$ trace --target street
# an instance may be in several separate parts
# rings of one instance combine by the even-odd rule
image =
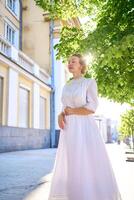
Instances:
[[[56,153],[56,149],[43,149],[39,150],[20,151],[16,152],[4,153],[0,154],[0,200],[47,200],[47,196],[48,196],[51,177],[51,172],[53,167],[55,155]],[[122,200],[134,200],[134,192],[133,188],[134,182],[134,162],[126,162],[125,149],[123,145],[111,144],[106,144],[106,146],[116,177],[122,197]]]

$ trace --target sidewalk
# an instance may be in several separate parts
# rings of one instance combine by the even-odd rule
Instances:
[[[134,163],[130,163],[126,162],[125,147],[120,145],[120,146],[116,144],[107,144],[106,147],[108,151],[109,156],[112,163],[112,164],[119,188],[120,191],[122,196],[122,200],[133,200],[134,198],[134,192],[133,188],[134,182]],[[27,196],[24,200],[48,200],[48,196],[50,188],[51,179],[51,175],[53,174],[50,174],[48,175],[42,179],[42,184],[41,184]]]
[[[53,168],[56,153],[56,149],[42,149],[38,150],[18,151],[14,152],[2,153],[0,155],[0,200],[22,200],[28,196],[30,196],[27,198],[31,198],[31,191],[34,196],[32,196],[32,200],[36,199],[36,193],[38,190],[38,200],[39,200],[39,194],[41,190],[42,196],[43,194],[42,199],[45,200],[44,198],[48,195],[43,193],[47,193],[46,189],[39,190],[42,188],[48,188],[46,183],[44,183],[47,175],[50,174]]]
[[[0,156],[0,200],[48,200],[48,196],[51,182],[52,172],[53,167],[56,153],[56,149],[42,149],[40,150],[18,151],[19,152],[1,153]],[[134,182],[134,163],[130,162],[126,162],[126,158],[125,151],[124,147],[113,144],[107,144],[106,146],[110,157],[119,186],[119,188],[123,197],[123,200],[134,200],[134,192],[133,188]]]
[[[48,200],[49,193],[51,180],[52,175],[51,173],[49,174],[43,178],[39,185],[38,185],[36,189],[35,189],[23,199],[26,200]]]

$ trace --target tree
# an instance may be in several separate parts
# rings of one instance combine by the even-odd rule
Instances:
[[[123,137],[124,138],[128,137],[132,137],[133,143],[133,150],[134,148],[134,109],[130,109],[132,110],[129,110],[121,116],[121,122],[119,130],[121,133]]]
[[[134,62],[133,58],[134,52],[134,34],[133,36],[134,28],[134,19],[133,0],[110,0],[105,4],[104,4],[100,13],[98,17],[97,28],[85,38],[85,42],[82,42],[83,48],[86,51],[90,51],[94,53],[96,59],[93,66],[93,70],[96,78],[98,80],[99,90],[102,96],[107,97],[121,103],[125,102],[133,104],[134,96]]]
[[[88,1],[84,0],[52,1],[54,3],[50,3],[50,1],[40,0],[36,0],[36,3],[43,8],[51,13],[52,13],[51,17],[62,19],[65,19],[64,14],[66,15],[66,19],[76,16],[86,15],[89,16],[89,23],[85,26],[80,28],[64,27],[61,32],[61,36],[59,44],[54,47],[58,50],[57,58],[62,57],[64,60],[74,52],[79,52],[85,54],[91,53],[94,57],[94,61],[90,67],[90,73],[86,74],[86,76],[91,76],[91,74],[96,78],[100,95],[120,103],[124,103],[125,102],[134,105],[134,61],[133,57],[134,53],[134,17],[133,0],[92,0]],[[90,25],[92,19],[96,24],[96,29],[91,29]],[[45,2],[49,2],[48,6],[47,8]],[[63,10],[66,9],[66,12]]]
[[[79,17],[87,15],[87,13],[89,13],[91,14],[93,10],[93,7],[97,5],[99,6],[101,1],[99,0],[66,0],[35,0],[36,4],[42,8],[44,9],[42,10],[49,12],[49,14],[50,18],[55,19],[59,19],[66,20],[73,17]]]

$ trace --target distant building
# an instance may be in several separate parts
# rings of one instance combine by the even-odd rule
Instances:
[[[96,115],[94,116],[99,129],[99,131],[105,143],[107,142],[107,119],[105,117],[98,115]]]
[[[105,143],[113,143],[111,142],[116,141],[117,137],[118,137],[117,126],[117,121],[115,120],[113,120],[109,118],[107,118],[101,115],[96,115],[94,116],[99,129],[101,135]]]

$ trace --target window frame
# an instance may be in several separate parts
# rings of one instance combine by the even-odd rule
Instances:
[[[11,22],[9,22],[11,21],[5,18],[4,23],[5,24],[4,29],[5,29],[4,32],[4,36],[7,41],[17,49],[19,49],[19,29]],[[14,36],[13,35],[12,33],[11,36],[12,39],[10,40],[13,40],[13,36],[14,37],[14,41],[11,41],[10,41],[8,37],[9,37],[7,31],[8,33],[8,26],[13,33],[14,31]]]
[[[14,4],[15,8],[13,10],[11,6],[10,8],[9,1],[9,0],[6,0],[6,7],[11,14],[19,21],[20,19],[19,20],[20,16],[20,4],[19,0],[15,0],[15,4],[15,6]],[[13,3],[14,0],[11,0]]]
[[[41,95],[40,96],[40,100],[42,98],[44,101],[44,126],[42,127],[40,122],[39,124],[39,129],[46,129],[46,119],[47,115],[46,114],[47,102],[47,98]],[[41,122],[40,116],[41,116],[40,112],[41,108],[40,109],[41,105],[40,103],[39,105],[39,121]],[[40,102],[40,101],[39,100],[39,102]]]
[[[18,127],[25,128],[30,128],[30,92],[31,92],[30,88],[27,87],[22,84],[19,84],[19,94],[18,109]],[[20,125],[20,120],[19,122],[20,118],[19,115],[20,117],[20,89],[26,90],[28,93],[28,111],[27,109],[28,113],[28,117],[27,126],[25,127]]]

